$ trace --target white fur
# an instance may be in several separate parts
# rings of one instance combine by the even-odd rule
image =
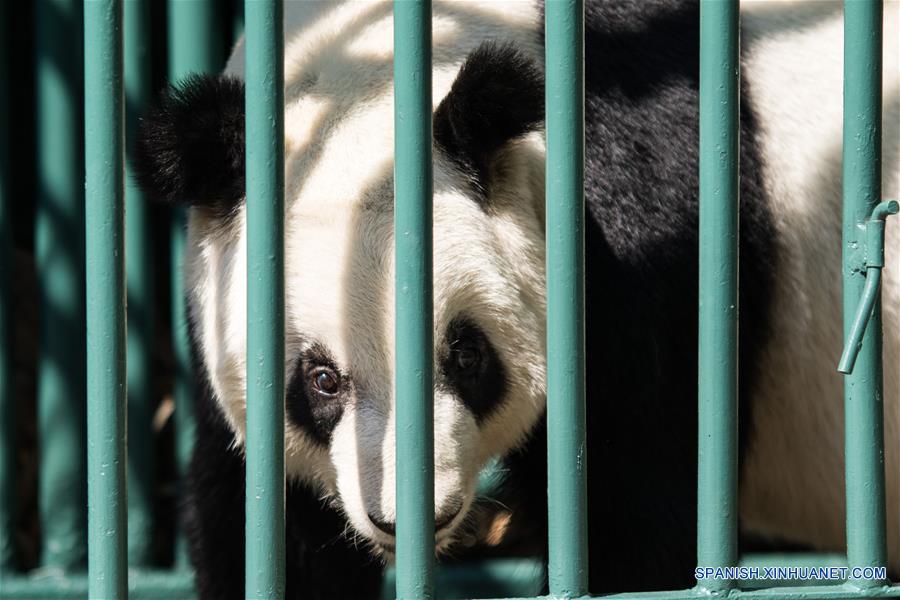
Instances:
[[[377,2],[310,3],[285,3],[286,175],[286,368],[289,375],[303,339],[327,346],[342,371],[351,374],[355,392],[334,432],[330,451],[322,450],[288,421],[286,463],[289,475],[319,485],[322,493],[337,500],[356,530],[371,540],[387,546],[393,541],[370,522],[367,512],[389,521],[395,518],[394,351],[392,3],[384,0]],[[480,426],[459,399],[435,389],[435,511],[441,516],[463,503],[459,516],[438,537],[439,549],[448,546],[452,530],[462,522],[472,502],[478,471],[488,459],[521,443],[539,417],[544,403],[544,318],[542,206],[542,143],[539,135],[515,143],[495,165],[509,173],[508,185],[493,191],[491,216],[476,205],[468,181],[447,158],[435,153],[434,184],[434,337],[440,344],[449,322],[463,312],[474,317],[493,342],[507,370],[509,400]],[[213,389],[241,443],[245,416],[246,229],[243,208],[227,229],[197,209],[191,212],[187,273],[192,309]],[[531,2],[434,2],[434,106],[446,95],[466,55],[485,39],[509,40],[539,60],[538,13]],[[240,77],[243,73],[243,46],[238,45],[225,72]]]
[[[355,381],[356,393],[336,428],[330,450],[321,449],[288,423],[286,467],[290,476],[312,482],[340,503],[355,529],[375,543],[388,547],[393,541],[369,522],[367,512],[377,512],[390,521],[395,514],[392,168],[393,158],[392,32],[390,2],[286,2],[286,190],[287,366],[289,374],[303,339],[323,343]],[[740,512],[749,528],[836,550],[843,549],[843,408],[841,380],[834,368],[840,351],[840,254],[841,32],[839,4],[824,2],[745,2],[743,42],[748,52],[743,73],[750,86],[766,158],[765,180],[777,220],[779,265],[776,275],[774,337],[765,353],[759,397],[755,398],[753,452],[744,466]],[[458,527],[470,505],[478,470],[490,457],[518,445],[539,416],[545,400],[543,198],[543,150],[541,136],[534,135],[507,148],[496,164],[508,173],[507,188],[495,190],[490,216],[474,205],[464,179],[444,156],[435,154],[434,245],[434,334],[438,343],[449,321],[464,310],[480,319],[508,370],[510,401],[479,427],[457,398],[435,391],[435,511],[441,513],[460,498],[465,506],[450,528]],[[191,211],[187,271],[191,307],[215,393],[241,441],[244,429],[246,279],[244,214],[241,210],[227,230],[199,210]],[[540,61],[538,12],[531,1],[434,2],[434,104],[444,97],[466,54],[486,38],[511,39]],[[888,266],[885,270],[885,389],[890,561],[900,571],[900,301],[900,222],[888,225]],[[898,196],[898,3],[886,3],[884,196]],[[243,76],[243,47],[238,44],[226,73]],[[439,536],[439,548],[447,545],[452,531]]]
[[[843,404],[842,379],[836,368],[842,345],[841,294],[841,238],[842,58],[843,38],[841,2],[820,0],[800,2],[744,2],[742,42],[748,53],[743,72],[762,131],[765,179],[776,222],[779,261],[775,276],[773,337],[761,365],[762,389],[753,402],[753,438],[751,453],[743,469],[741,512],[745,525],[755,530],[838,552],[844,550]],[[884,271],[883,303],[884,307],[885,458],[887,489],[889,564],[900,572],[900,266],[900,219],[887,224],[887,265]],[[885,4],[884,44],[883,198],[898,198],[900,178],[900,17],[900,2],[890,1]]]

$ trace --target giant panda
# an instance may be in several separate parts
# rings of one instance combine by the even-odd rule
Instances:
[[[585,3],[587,397],[590,588],[593,593],[691,587],[696,549],[697,364],[698,4],[696,0],[617,0]],[[393,558],[395,516],[394,421],[392,4],[387,1],[285,2],[285,174],[287,587],[290,598],[362,598],[376,596],[383,566]],[[501,458],[507,478],[500,493],[534,521],[538,539],[546,533],[546,511],[543,7],[538,0],[433,1],[435,538],[438,555],[451,554],[472,520],[478,471],[492,458]],[[842,377],[834,370],[842,342],[840,311],[842,59],[842,13],[839,1],[742,3],[740,310],[741,531],[815,549],[844,549],[843,418]],[[194,77],[169,88],[144,120],[135,156],[142,183],[156,198],[190,205],[184,277],[198,371],[197,442],[189,472],[186,517],[200,597],[239,598],[243,589],[246,240],[244,184],[244,46],[239,41],[221,77]],[[900,572],[900,235],[890,223],[883,292],[889,569]],[[883,195],[898,195],[900,99],[897,2],[885,8]]]

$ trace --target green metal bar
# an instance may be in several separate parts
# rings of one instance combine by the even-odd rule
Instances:
[[[0,596],[5,600],[81,600],[89,598],[106,600],[105,596],[88,595],[89,577],[83,572],[70,573],[63,575],[56,572],[46,572],[39,570],[28,574],[0,577]],[[194,575],[193,571],[151,570],[142,569],[130,571],[128,582],[128,600],[194,600],[196,596],[194,588]]]
[[[285,511],[284,430],[284,138],[283,6],[280,0],[246,0],[245,5],[246,31],[246,140],[247,300],[246,521],[246,579],[245,596],[249,598],[280,598],[284,596]]]
[[[586,594],[588,581],[585,406],[584,233],[584,33],[582,0],[554,0],[546,3],[546,118],[547,152],[546,182],[547,350],[548,364],[547,381],[549,552],[548,573],[551,596],[570,598]]]
[[[152,558],[153,517],[153,463],[154,445],[152,431],[154,400],[153,353],[155,332],[154,295],[153,244],[149,229],[149,207],[143,193],[132,176],[130,168],[126,168],[126,214],[127,314],[128,326],[127,339],[128,450],[128,565],[148,565]],[[130,148],[137,131],[138,119],[152,92],[150,44],[150,5],[148,0],[129,0],[124,7],[124,57],[126,112],[126,148]]]
[[[882,588],[872,593],[867,592],[865,596],[861,596],[859,590],[850,589],[842,585],[810,586],[771,588],[755,590],[735,590],[728,593],[727,600],[855,600],[875,598],[900,598],[900,587],[888,588]],[[632,593],[620,593],[594,597],[609,600],[709,600],[711,596],[695,589],[690,590],[663,591]],[[497,600],[555,600],[555,596],[542,596],[538,597],[494,599]]]
[[[698,565],[702,567],[733,566],[737,564],[737,412],[739,169],[739,25],[738,0],[702,0],[700,6],[700,190],[699,311],[699,365],[698,388],[699,417],[698,500]],[[734,586],[734,581],[708,579],[698,581],[698,588],[721,592]]]
[[[395,243],[395,315],[396,491],[397,511],[396,534],[396,595],[399,600],[434,598],[434,497],[432,234],[432,181],[431,0],[394,0],[394,11]]]
[[[487,558],[455,563],[437,564],[435,570],[435,584],[443,600],[458,599],[485,598],[498,596],[509,597],[534,597],[539,595],[546,579],[546,574],[544,561],[536,558]],[[395,600],[396,569],[389,565],[385,570],[380,593],[381,600]]]
[[[36,4],[37,46],[37,160],[39,188],[35,217],[35,256],[38,281],[40,325],[38,362],[37,421],[40,443],[38,478],[39,510],[43,532],[42,565],[68,569],[83,566],[85,558],[85,439],[84,276],[83,265],[84,245],[82,69],[81,52],[82,16],[81,3],[76,0],[49,0]]]
[[[196,427],[194,415],[194,390],[193,371],[186,299],[183,278],[183,259],[186,247],[187,212],[184,206],[178,205],[171,208],[170,235],[170,271],[173,377],[172,392],[175,409],[173,416],[175,431],[175,456],[180,482],[184,481],[190,461],[196,433]],[[181,566],[188,564],[186,542],[180,530],[176,542],[176,559]]]
[[[733,591],[727,596],[728,600],[862,600],[858,590],[852,590],[840,584],[830,586],[806,586]],[[605,600],[709,600],[712,596],[699,592],[695,590],[664,591],[633,593],[619,593],[597,597]],[[900,588],[882,588],[872,595],[865,595],[864,599],[877,598],[900,598]],[[542,600],[537,598],[521,599],[506,598],[505,600]],[[542,598],[548,600],[556,600],[551,596]]]
[[[51,597],[55,600],[81,600],[87,597],[85,580],[83,576],[74,575],[66,578],[46,577],[19,577],[2,580],[5,600],[46,600]],[[196,597],[191,590],[192,574],[181,572],[174,576],[168,572],[139,573],[136,584],[129,583],[129,600],[190,600]],[[741,591],[736,591],[728,596],[729,600],[860,600],[859,591],[842,586],[810,586]],[[705,598],[693,590],[670,591],[616,594],[603,596],[603,600],[698,600]],[[900,598],[900,587],[880,589],[873,593],[865,595],[866,600],[882,598]],[[548,596],[526,596],[511,598],[505,597],[501,600],[554,600]]]
[[[0,588],[3,600],[82,600],[87,598],[87,577],[79,572],[65,576],[36,572],[28,575],[0,575]],[[900,586],[867,590],[863,596],[858,589],[843,585],[812,585],[730,591],[728,600],[851,600],[887,598],[900,598]],[[136,570],[129,575],[129,600],[192,600],[196,597],[193,588],[193,573],[189,571],[158,571]],[[489,564],[487,569],[462,565],[441,567],[438,571],[439,582],[446,582],[447,598],[491,597],[468,592],[481,592],[483,580],[478,581],[479,574],[497,578],[497,585],[490,588],[496,593],[504,589],[527,587],[526,584],[510,583],[509,579],[517,569],[516,565]],[[605,600],[709,600],[710,596],[694,590],[686,590],[614,594],[601,597]],[[554,600],[550,597],[528,594],[527,590],[515,589],[516,594],[512,598],[505,594],[502,600]],[[381,597],[393,598],[393,587]],[[794,565],[790,560],[776,564]],[[840,566],[837,562],[832,566]]]
[[[16,416],[14,392],[14,377],[13,354],[14,342],[12,293],[13,269],[12,215],[9,176],[10,141],[8,121],[10,83],[7,61],[6,4],[0,4],[0,573],[14,569],[16,561],[15,543],[13,534],[17,509],[16,493],[17,489],[16,448]]]
[[[82,600],[87,597],[87,582],[84,575],[76,574],[63,577],[54,575],[35,574],[31,575],[0,578],[4,600]],[[734,590],[728,595],[728,600],[851,600],[889,598],[900,598],[900,587],[886,587],[868,591],[862,597],[859,590],[842,585],[822,586],[797,586],[751,590]],[[192,589],[193,573],[181,571],[138,571],[129,580],[129,600],[191,600],[196,597]],[[605,600],[709,600],[710,596],[701,594],[695,590],[686,590],[612,594],[601,597]],[[501,600],[555,600],[549,596],[518,596],[514,598],[505,597]]]
[[[213,0],[169,0],[168,7],[169,80],[174,83],[193,73],[214,73],[222,67],[222,37],[217,29],[217,8],[219,4]]]
[[[174,369],[173,378],[173,395],[175,404],[176,460],[182,480],[189,464],[195,438],[194,401],[191,350],[188,328],[186,302],[182,276],[183,257],[186,243],[186,210],[180,206],[173,209],[170,231],[171,277],[171,313]],[[216,34],[216,2],[212,0],[168,0],[168,44],[169,54],[168,75],[171,82],[177,82],[192,73],[213,73],[221,69],[221,45]],[[185,538],[179,529],[176,544],[176,562],[183,567],[189,563]]]
[[[87,312],[88,456],[88,555],[89,595],[93,598],[125,598],[127,586],[126,553],[126,391],[124,245],[124,143],[122,21],[122,0],[90,0],[85,3],[85,107]]]
[[[840,554],[798,553],[744,553],[740,556],[739,567],[745,567],[749,569],[757,569],[761,572],[767,568],[817,568],[826,567],[847,568],[846,555]],[[743,590],[763,589],[777,587],[792,587],[818,585],[823,586],[834,585],[836,581],[822,580],[799,579],[799,574],[797,578],[776,580],[756,579],[751,578],[739,580],[736,585]]]
[[[843,148],[843,291],[845,344],[849,339],[856,309],[866,286],[865,222],[881,199],[882,26],[882,2],[878,0],[852,0],[844,3],[844,119]],[[848,564],[852,567],[886,565],[886,557],[882,368],[882,328],[880,298],[875,303],[853,370],[844,380],[845,410],[845,469]],[[877,580],[856,579],[851,582],[861,588],[877,587],[885,582]]]

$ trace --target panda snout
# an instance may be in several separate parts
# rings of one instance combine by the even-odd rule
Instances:
[[[456,518],[459,514],[462,508],[462,503],[456,503],[452,509],[443,511],[435,517],[435,532],[437,533],[447,528]],[[392,537],[396,535],[396,529],[395,522],[386,520],[371,512],[366,514],[373,525],[382,532]]]

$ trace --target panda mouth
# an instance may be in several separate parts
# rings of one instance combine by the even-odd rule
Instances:
[[[455,528],[451,526],[453,519],[452,519],[436,532],[434,543],[434,549],[436,555],[441,553],[455,543]],[[388,558],[393,558],[396,554],[396,538],[392,536],[389,541],[382,539],[370,539],[377,553],[384,555]]]
[[[394,524],[381,523],[378,519],[372,517],[372,515],[368,515],[371,523],[385,536],[380,535],[371,540],[377,551],[383,554],[396,555],[396,532]],[[454,523],[462,510],[462,504],[453,513],[441,519],[436,523],[435,542],[435,552],[439,553],[453,543],[453,539]]]
[[[378,541],[374,541],[373,543],[377,552],[383,555],[387,558],[392,559],[396,556],[396,544],[394,543]],[[436,539],[434,548],[435,554],[439,554],[452,545],[454,540],[452,535],[445,535],[440,539]]]

